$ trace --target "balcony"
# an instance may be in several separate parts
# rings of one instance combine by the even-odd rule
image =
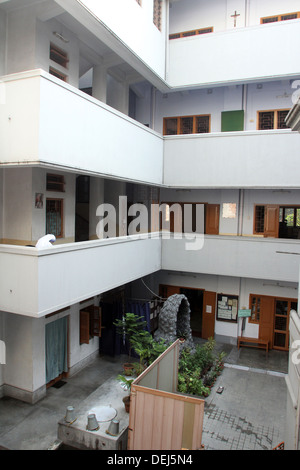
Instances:
[[[44,165],[67,170],[137,182],[146,182],[152,184],[162,184],[163,140],[161,136],[145,126],[47,73],[39,70],[6,76],[1,78],[1,88],[0,127],[1,131],[0,146],[1,163],[8,166],[19,165]]]
[[[283,22],[244,28],[238,28],[223,32],[207,34],[173,40],[169,41],[169,71],[167,77],[167,81],[170,86],[176,88],[199,86],[207,87],[221,84],[248,83],[252,81],[274,80],[284,76],[292,78],[300,74],[299,63],[294,59],[297,57],[300,45],[300,20],[283,21]]]
[[[0,245],[0,310],[37,318],[132,281],[159,270],[161,266],[161,240],[158,234],[148,234],[60,245],[53,246],[49,249],[39,250],[35,248],[6,245]]]
[[[164,184],[171,187],[212,188],[299,188],[298,174],[300,170],[300,163],[297,156],[300,143],[300,134],[294,133],[290,130],[271,130],[269,131],[250,131],[168,136],[164,138]]]
[[[197,250],[192,248],[195,241],[184,239],[162,239],[162,269],[176,271],[207,274],[211,275],[261,279],[265,280],[298,283],[299,279],[299,267],[300,257],[294,255],[300,255],[300,241],[292,241],[264,238],[205,235],[202,248]]]

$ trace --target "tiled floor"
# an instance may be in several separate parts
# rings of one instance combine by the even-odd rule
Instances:
[[[287,354],[270,351],[268,355],[261,351],[246,349],[237,350],[234,346],[219,344],[215,348],[227,352],[226,365],[211,394],[206,401],[203,435],[203,443],[206,450],[242,450],[271,449],[284,439],[286,395],[286,388],[284,375],[287,371]],[[6,397],[0,400],[0,447],[16,450],[46,450],[52,447],[57,438],[57,423],[64,416],[66,408],[70,404],[76,407],[105,381],[121,372],[120,361],[99,357],[90,365],[74,376],[66,380],[67,384],[58,389],[53,387],[47,390],[47,396],[35,405],[31,405]],[[219,384],[224,387],[222,394],[215,393]]]

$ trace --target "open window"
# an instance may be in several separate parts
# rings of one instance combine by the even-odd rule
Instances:
[[[80,310],[80,344],[89,344],[90,340],[94,337],[101,337],[102,325],[102,316],[101,307],[97,307],[92,305]]]

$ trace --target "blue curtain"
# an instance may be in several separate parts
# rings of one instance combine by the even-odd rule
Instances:
[[[45,343],[46,365],[46,383],[47,383],[56,378],[62,373],[68,371],[67,356],[67,317],[64,317],[53,322],[46,324],[45,333]]]
[[[116,332],[116,328],[113,324],[116,319],[122,319],[123,312],[122,310],[122,302],[109,303],[101,302],[100,305],[102,308],[102,324],[105,328],[102,330],[102,334],[100,342],[100,349],[101,353],[111,356],[129,353],[129,348],[127,342],[124,343],[123,338]],[[151,331],[150,322],[150,302],[145,302],[147,303],[127,301],[125,304],[125,313],[134,313],[137,315],[142,317],[147,323],[146,328],[149,332]],[[137,355],[132,351],[133,356],[137,357]]]
[[[146,330],[151,333],[150,318],[150,302],[144,302],[131,301],[127,301],[126,304],[126,312],[124,313],[133,313],[141,317],[143,321],[146,321]]]

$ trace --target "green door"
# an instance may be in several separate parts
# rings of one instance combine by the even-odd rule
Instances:
[[[244,111],[242,110],[237,110],[235,111],[230,111],[222,112],[221,117],[221,128],[222,132],[239,131],[243,131],[244,129]]]

